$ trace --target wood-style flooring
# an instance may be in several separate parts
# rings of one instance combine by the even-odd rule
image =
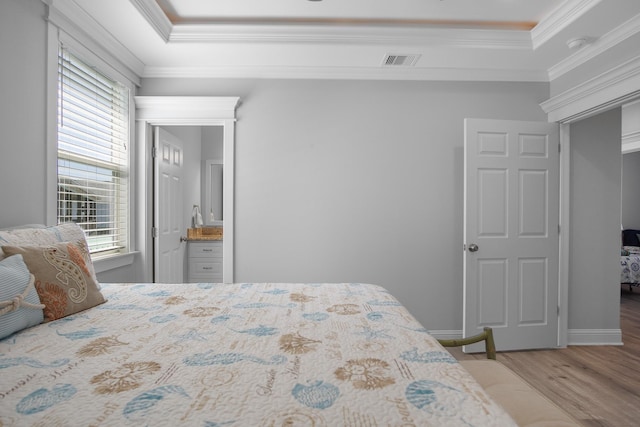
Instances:
[[[497,358],[502,363],[516,372],[537,389],[552,400],[585,426],[621,427],[640,426],[640,289],[636,288],[630,293],[627,286],[623,285],[621,292],[621,323],[623,346],[571,346],[565,349],[512,352],[499,352]],[[484,354],[465,354],[458,348],[450,348],[451,353],[459,360],[467,359],[482,358]]]

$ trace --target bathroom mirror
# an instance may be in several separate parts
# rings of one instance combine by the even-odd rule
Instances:
[[[202,213],[205,225],[214,226],[223,226],[223,160],[212,159],[206,161],[205,196],[205,208]]]

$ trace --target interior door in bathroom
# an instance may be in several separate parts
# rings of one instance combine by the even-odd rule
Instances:
[[[185,232],[183,213],[184,204],[183,195],[183,146],[181,141],[166,130],[159,127],[154,127],[154,178],[155,182],[154,191],[154,226],[155,230],[154,247],[154,283],[184,283],[183,265],[185,257],[185,249],[186,245],[181,238]]]

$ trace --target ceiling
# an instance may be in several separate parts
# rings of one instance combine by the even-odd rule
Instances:
[[[640,55],[640,1],[634,0],[322,0],[43,0],[73,19],[99,42],[118,52],[118,58],[139,77],[341,78],[378,79],[518,81],[553,81],[590,61],[607,60],[607,52],[636,50]],[[569,48],[568,43],[577,39],[584,40]]]

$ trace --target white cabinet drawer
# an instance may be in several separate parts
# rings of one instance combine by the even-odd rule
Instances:
[[[222,258],[223,253],[222,250],[222,241],[216,241],[214,242],[189,242],[189,258]]]
[[[212,274],[222,270],[222,260],[216,262],[216,261],[199,260],[189,259],[189,273],[198,274]]]

